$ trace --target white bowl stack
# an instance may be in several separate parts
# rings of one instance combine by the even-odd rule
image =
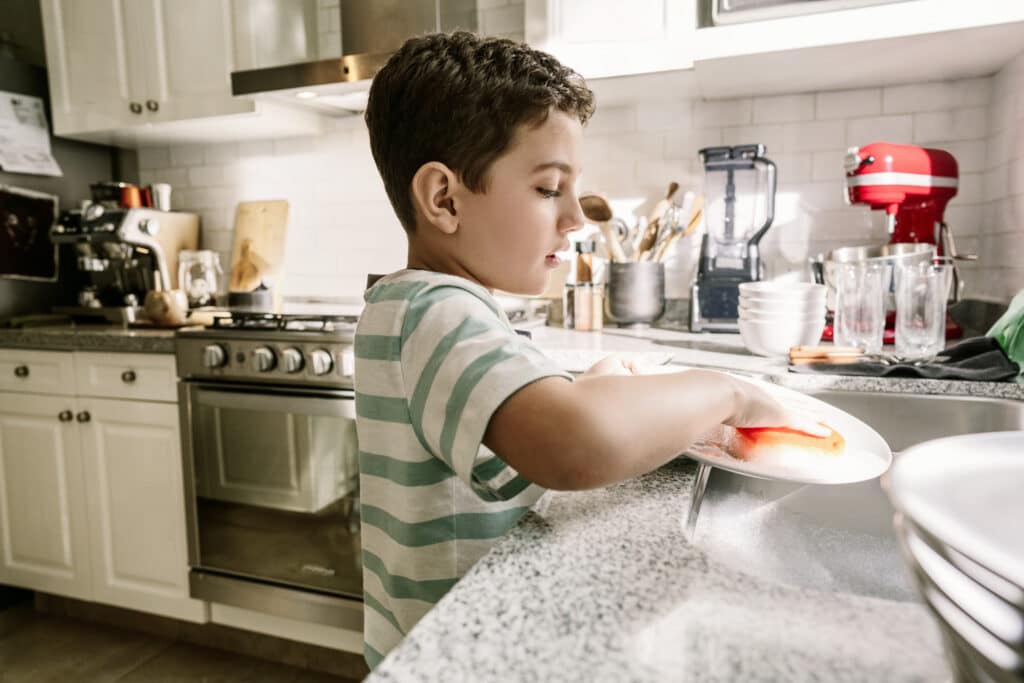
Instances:
[[[821,284],[780,281],[760,281],[739,284],[738,326],[741,338],[748,349],[755,354],[766,356],[786,356],[791,347],[817,344],[820,340],[825,324],[827,287]]]
[[[896,528],[902,542],[904,554],[922,598],[938,620],[943,634],[948,657],[959,681],[1019,681],[1024,679],[1024,536],[1018,528],[1024,513],[1024,500],[1020,495],[1020,484],[1024,479],[1024,431],[958,435],[923,443],[903,451],[885,478],[886,488],[896,510]]]

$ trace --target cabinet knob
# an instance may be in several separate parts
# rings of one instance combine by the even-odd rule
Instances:
[[[126,370],[121,374],[121,378],[124,383],[132,383],[136,381],[137,377],[135,371],[131,370]]]
[[[156,101],[151,99],[146,101],[146,107],[150,112],[154,112],[158,111],[159,107],[159,103]]]
[[[14,368],[14,372],[15,376],[20,378],[24,378],[29,376],[29,367],[25,365],[19,365]]]
[[[77,421],[81,423],[86,423],[91,420],[91,416],[88,411],[81,411],[76,416]]]
[[[62,410],[58,415],[58,419],[62,422],[70,422],[73,418],[73,414],[71,410]]]
[[[137,102],[131,102],[129,107],[131,112],[135,114],[142,114],[143,108],[141,104]]]

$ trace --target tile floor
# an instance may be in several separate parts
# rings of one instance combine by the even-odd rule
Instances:
[[[339,677],[135,631],[36,611],[30,601],[0,611],[0,683],[37,683],[74,681],[78,683],[146,683],[179,682],[231,683],[244,681],[254,683],[354,683],[354,679]]]

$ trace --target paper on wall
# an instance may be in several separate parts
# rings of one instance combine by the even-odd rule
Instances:
[[[7,172],[54,176],[63,176],[62,172],[51,152],[49,129],[47,123],[44,104],[41,98],[8,92],[0,91],[0,168]]]

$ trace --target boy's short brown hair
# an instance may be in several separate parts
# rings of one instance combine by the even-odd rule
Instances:
[[[410,39],[389,60],[372,82],[365,119],[368,126],[372,153],[395,211],[407,233],[415,229],[415,214],[410,192],[412,178],[423,164],[436,160],[451,168],[468,188],[476,192],[486,191],[486,174],[492,163],[506,150],[519,126],[543,123],[552,107],[586,122],[594,111],[593,95],[580,76],[550,55],[508,39],[482,38],[465,31],[448,34],[431,34]]]

